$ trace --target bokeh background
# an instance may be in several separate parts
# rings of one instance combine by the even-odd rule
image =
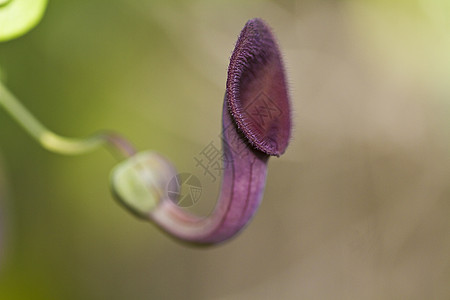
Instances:
[[[0,64],[6,85],[49,127],[65,136],[82,137],[101,129],[113,129],[128,137],[139,149],[153,149],[167,155],[181,171],[196,173],[205,189],[195,211],[206,214],[213,206],[219,185],[197,170],[193,158],[211,141],[219,144],[220,120],[228,60],[240,30],[248,19],[261,16],[273,27],[284,55],[291,90],[295,127],[292,141],[284,157],[271,159],[264,202],[250,226],[234,240],[218,247],[199,249],[177,243],[151,225],[134,218],[112,199],[107,179],[116,159],[103,149],[80,157],[64,157],[44,151],[0,108],[1,200],[0,299],[367,299],[450,299],[450,2],[445,0],[249,1],[224,1],[60,0],[51,2],[40,25],[23,37],[0,45]]]

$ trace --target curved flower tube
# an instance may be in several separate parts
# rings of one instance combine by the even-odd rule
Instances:
[[[212,214],[206,217],[195,216],[179,207],[167,196],[166,189],[169,180],[176,175],[175,168],[166,160],[156,153],[146,152],[135,155],[115,168],[112,174],[112,187],[117,198],[134,213],[153,222],[164,231],[177,239],[198,244],[214,244],[222,242],[234,236],[244,228],[249,222],[259,206],[264,192],[269,155],[279,156],[285,151],[290,138],[291,128],[290,106],[282,60],[274,38],[267,25],[260,18],[248,21],[241,33],[230,61],[222,118],[223,126],[223,149],[225,158],[223,179],[219,198]]]

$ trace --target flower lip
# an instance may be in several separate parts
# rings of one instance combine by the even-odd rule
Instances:
[[[233,118],[249,142],[257,149],[269,155],[279,156],[285,152],[291,135],[291,111],[283,64],[278,46],[268,26],[260,19],[256,18],[248,21],[241,32],[230,60],[226,89],[228,107]]]

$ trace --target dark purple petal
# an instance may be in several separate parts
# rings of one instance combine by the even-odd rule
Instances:
[[[278,47],[268,26],[260,19],[253,19],[247,22],[240,35],[230,61],[228,72],[227,89],[228,106],[234,119],[239,127],[253,146],[265,153],[278,156],[284,153],[288,144],[291,133],[291,124],[290,105],[283,65]]]

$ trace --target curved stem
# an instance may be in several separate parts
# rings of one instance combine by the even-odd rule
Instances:
[[[182,241],[199,244],[217,244],[229,239],[234,236],[247,225],[259,206],[263,195],[266,178],[269,155],[253,148],[243,136],[232,119],[225,99],[223,110],[223,132],[224,172],[222,178],[221,191],[214,210],[210,215],[203,217],[192,214],[177,205],[169,196],[169,183],[178,175],[173,165],[166,159],[160,155],[151,151],[140,153],[120,163],[111,173],[111,186],[114,194],[119,202],[137,216],[153,222],[165,232]]]
[[[252,148],[247,143],[241,136],[232,120],[224,100],[223,115],[223,146],[226,159],[220,195],[213,213],[207,217],[198,217],[182,209],[166,198],[149,213],[149,218],[166,232],[184,241],[205,244],[220,243],[236,235],[249,222],[259,206],[263,195],[267,171],[268,155]]]
[[[23,128],[27,132],[44,148],[50,151],[61,154],[70,155],[76,155],[86,153],[94,150],[106,144],[119,152],[127,158],[136,152],[129,142],[115,133],[100,133],[89,137],[85,139],[69,138],[58,135],[48,129],[34,117],[6,87],[0,81],[0,104]]]
[[[200,243],[218,243],[232,237],[248,223],[258,207],[264,190],[269,155],[279,156],[285,152],[291,136],[291,109],[281,55],[274,37],[269,28],[262,19],[253,19],[248,21],[241,32],[230,60],[223,111],[224,149],[226,160],[221,191],[215,210],[209,217],[201,218],[189,214],[165,199],[149,213],[148,217],[165,231],[182,240]]]

